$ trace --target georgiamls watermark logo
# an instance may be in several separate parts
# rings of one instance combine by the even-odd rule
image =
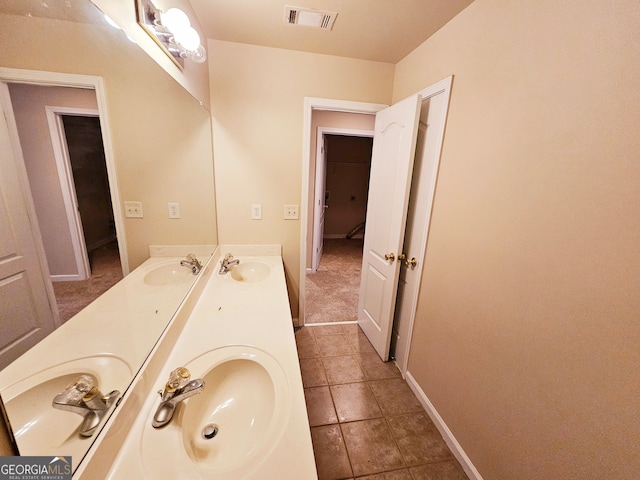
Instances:
[[[71,480],[72,476],[72,465],[70,456],[13,456],[11,457],[0,457],[0,480]]]

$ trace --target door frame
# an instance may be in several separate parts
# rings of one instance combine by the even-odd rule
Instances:
[[[325,166],[324,167],[326,172],[327,155],[320,150],[325,144],[325,135],[336,135],[360,137],[373,138],[375,132],[371,130],[350,129],[333,127],[317,127],[315,164],[316,168],[315,180],[316,179],[315,185],[318,186],[317,181],[321,169],[319,159],[324,159]],[[316,259],[316,249],[318,246],[316,243],[316,232],[319,228],[319,220],[315,214],[315,204],[318,200],[318,193],[317,188],[314,194],[314,212],[312,236],[313,241],[312,250],[312,267],[308,270],[304,269],[309,273],[313,273],[317,270]],[[326,190],[326,175],[325,178],[325,186],[324,190]]]
[[[71,115],[87,117],[99,117],[99,110],[58,106],[44,106],[47,117],[61,191],[65,207],[66,214],[77,271],[77,275],[52,276],[52,280],[64,281],[73,280],[84,280],[90,277],[90,267],[81,218],[79,213],[77,197],[71,163],[63,125],[61,115]]]
[[[126,245],[124,221],[117,180],[115,161],[111,139],[110,124],[108,115],[105,89],[102,77],[96,76],[43,71],[19,69],[0,67],[0,82],[4,84],[17,83],[45,86],[56,86],[94,90],[98,107],[108,178],[120,259],[123,275],[127,275],[130,271]],[[13,123],[10,127],[11,141],[16,147],[20,145],[14,118],[12,113],[6,121]],[[35,219],[35,212],[27,178],[22,188],[28,194],[31,212]],[[41,253],[46,264],[46,257],[43,249]],[[10,98],[6,100],[10,103]]]
[[[307,239],[309,219],[308,215],[310,184],[310,165],[313,152],[311,148],[312,126],[312,114],[314,110],[321,111],[331,111],[348,113],[375,114],[389,105],[311,97],[304,97],[303,126],[302,178],[301,193],[300,226],[299,277],[299,292],[298,297],[299,313],[298,318],[294,318],[294,326],[304,326],[306,273],[306,264],[308,244]]]

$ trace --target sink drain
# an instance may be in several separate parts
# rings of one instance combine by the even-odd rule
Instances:
[[[217,435],[218,431],[218,426],[214,424],[210,424],[206,426],[205,426],[202,433],[204,439],[211,439],[215,437]]]

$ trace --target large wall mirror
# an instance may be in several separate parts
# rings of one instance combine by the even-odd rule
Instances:
[[[211,122],[208,110],[172,78],[122,31],[108,24],[101,12],[88,0],[62,1],[10,0],[0,3],[0,70],[40,72],[34,78],[49,78],[43,72],[97,77],[101,78],[107,116],[99,121],[108,121],[113,162],[110,180],[118,193],[119,203],[115,205],[118,241],[125,275],[141,265],[149,256],[149,245],[217,245]],[[128,380],[116,388],[124,392],[179,306],[189,287],[164,296],[171,303],[156,309],[154,322],[144,328],[135,328],[142,319],[134,315],[113,321],[104,312],[92,311],[91,321],[74,330],[75,336],[64,335],[66,323],[41,342],[54,337],[62,341],[59,352],[78,352],[78,358],[86,365],[92,362],[106,371],[125,375]],[[0,396],[5,404],[19,402],[20,418],[12,418],[12,409],[8,409],[8,420],[14,432],[42,421],[50,412],[27,409],[38,393],[36,389],[21,395],[14,385],[0,384]],[[21,80],[0,78],[0,87],[11,94],[16,104],[52,92],[61,85],[53,87],[43,80],[31,81],[28,74]],[[32,349],[4,368],[2,374],[19,363],[26,377],[35,378],[62,363],[55,355],[41,356],[35,361],[19,361],[39,347],[37,343]],[[127,365],[124,370],[111,354],[113,338],[95,335],[91,322],[111,324],[122,341],[135,341],[136,348],[122,354]],[[144,219],[125,218],[122,210],[124,201],[139,201],[144,205]],[[38,445],[37,439],[25,447],[18,443],[19,455],[51,455],[50,445]],[[0,292],[2,323],[6,326],[16,321],[7,305],[12,299]],[[98,432],[77,442],[82,450],[74,453],[73,463],[76,468]],[[181,219],[169,219],[167,202],[180,202]],[[52,276],[63,253],[46,257]],[[61,449],[55,455],[71,455],[63,448],[68,438],[60,438]],[[53,190],[41,189],[53,204]],[[60,98],[74,92],[66,84]],[[124,301],[135,306],[136,292]],[[81,93],[85,94],[91,87],[84,85]],[[114,387],[104,385],[105,394]],[[69,435],[77,436],[79,427]],[[45,164],[40,170],[53,167]],[[37,381],[24,384],[38,385]]]

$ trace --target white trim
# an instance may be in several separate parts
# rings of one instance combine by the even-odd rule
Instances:
[[[312,114],[313,110],[326,110],[350,113],[375,114],[389,105],[309,97],[304,97],[303,124],[302,180],[301,192],[300,225],[300,240],[299,291],[298,295],[299,301],[299,316],[296,325],[304,326],[306,259],[307,251],[308,208],[309,186],[309,177],[311,138]]]
[[[75,274],[71,275],[50,275],[50,278],[52,282],[58,282],[75,281],[82,280],[82,278],[79,278],[79,275]]]
[[[423,102],[440,94],[444,95],[444,99],[445,107],[441,118],[434,124],[430,134],[435,135],[438,140],[437,153],[437,160],[434,165],[434,174],[432,177],[433,181],[429,186],[429,196],[431,204],[429,207],[429,217],[427,222],[425,222],[424,229],[421,238],[419,255],[417,257],[418,265],[424,266],[425,259],[434,200],[437,180],[437,174],[439,167],[449,104],[453,75],[446,78],[418,92],[422,97]],[[408,333],[404,341],[405,345],[405,359],[396,359],[396,363],[404,376],[408,366],[408,360],[416,313],[419,294],[419,288],[411,301],[411,305],[409,318]],[[415,280],[417,285],[420,285],[422,280],[423,268],[419,268]]]
[[[106,96],[103,79],[97,76],[8,68],[0,66],[0,82],[7,83],[18,83],[91,89],[95,91],[99,114],[108,176],[118,245],[123,274],[127,275],[130,271],[127,252],[123,213],[121,207],[113,149],[111,141],[110,125],[107,108]]]
[[[99,117],[99,110],[56,106],[45,106],[46,113],[63,200],[78,274],[72,275],[52,275],[52,281],[84,280],[90,277],[90,268],[81,217],[79,211],[71,164],[63,126],[60,115],[64,114],[79,115],[89,117]]]
[[[372,130],[345,129],[340,128],[324,127],[318,127],[319,134],[326,135],[324,134],[333,135],[351,136],[362,137],[366,137],[373,138],[375,132]]]
[[[353,320],[355,321],[342,321],[332,322],[328,322],[308,323],[304,325],[307,327],[327,326],[336,325],[353,325],[353,324],[357,325],[357,320]]]
[[[484,480],[464,451],[462,447],[437,411],[434,406],[409,371],[406,371],[406,382],[414,393],[425,410],[439,431],[447,445],[462,467],[470,480]]]

